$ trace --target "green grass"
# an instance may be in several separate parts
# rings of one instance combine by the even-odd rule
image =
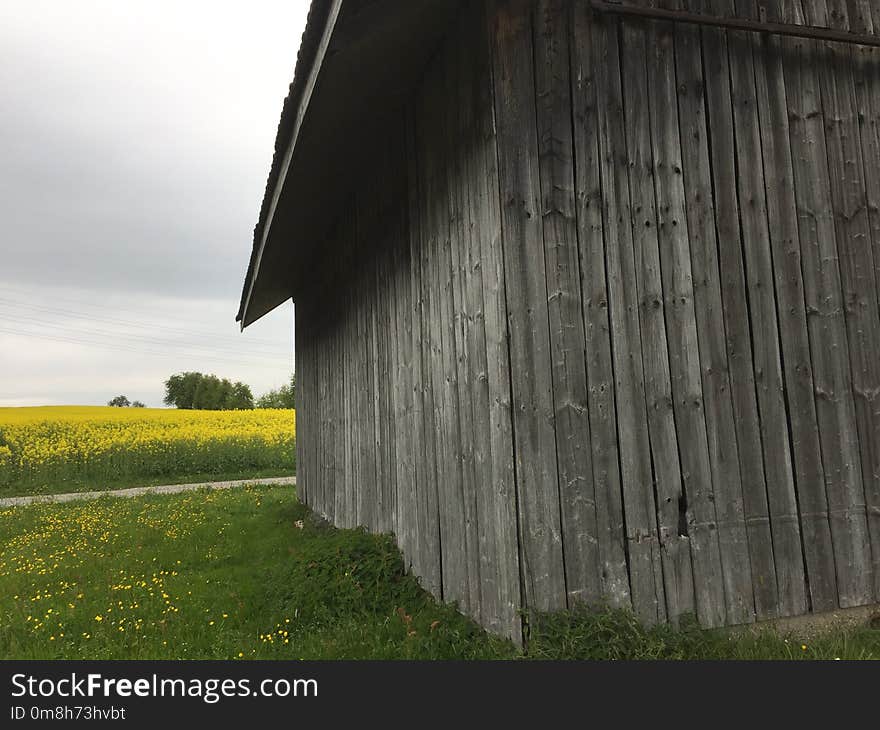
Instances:
[[[390,658],[395,659],[510,659],[524,657],[511,643],[489,636],[450,606],[438,605],[403,568],[401,556],[390,539],[357,531],[338,531],[316,521],[288,487],[253,487],[245,489],[125,500],[106,498],[96,501],[0,510],[0,658],[181,659],[243,658],[282,659]],[[531,618],[528,659],[717,658],[880,658],[880,630],[841,631],[806,644],[768,632],[739,636],[688,628],[677,632],[667,628],[643,629],[626,612],[578,612]]]
[[[631,614],[620,611],[590,611],[585,609],[536,618],[533,623],[529,645],[529,656],[534,659],[647,660],[719,660],[724,659],[747,660],[831,660],[880,659],[880,626],[830,631],[818,637],[808,638],[781,634],[771,628],[705,631],[691,622],[676,630],[666,625],[647,629],[639,624]]]
[[[4,486],[0,490],[0,498],[34,495],[45,495],[99,491],[107,491],[130,488],[210,482],[244,480],[254,480],[278,477],[289,477],[295,475],[295,468],[244,468],[236,470],[224,470],[194,473],[171,473],[153,476],[135,475],[97,478],[79,475],[68,475],[56,477],[30,476]]]
[[[390,539],[355,531],[338,531],[314,522],[308,510],[297,502],[292,489],[275,487],[132,499],[110,499],[59,505],[42,504],[0,511],[0,658],[33,659],[72,658],[109,659],[315,658],[484,658],[514,655],[511,645],[490,637],[450,607],[437,605],[402,568],[401,557]]]

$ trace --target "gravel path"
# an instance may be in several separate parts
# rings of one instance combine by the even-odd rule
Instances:
[[[41,495],[14,497],[0,499],[0,508],[28,505],[34,503],[53,503],[95,499],[105,496],[128,498],[152,494],[175,494],[202,489],[210,489],[214,490],[238,488],[253,484],[268,485],[296,485],[296,477],[282,477],[232,481],[210,482],[161,486],[143,487],[109,491],[85,492],[51,495]]]

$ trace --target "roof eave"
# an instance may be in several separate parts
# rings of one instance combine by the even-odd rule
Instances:
[[[313,25],[316,16],[323,17],[324,22],[320,30],[320,38],[308,63],[308,74],[296,105],[296,110],[292,128],[277,175],[270,175],[274,182],[267,191],[268,209],[264,206],[264,212],[255,232],[255,240],[236,321],[240,321],[242,330],[273,309],[277,304],[259,313],[251,308],[253,294],[260,275],[260,267],[264,251],[272,229],[272,225],[281,195],[313,94],[318,82],[344,0],[313,0],[309,13],[309,23],[304,34],[303,47],[307,48],[307,41],[310,35],[317,35],[318,30]],[[326,5],[326,15],[320,12],[322,5]],[[292,95],[297,84],[296,77],[291,90]],[[300,58],[298,63],[303,63],[304,59]]]
[[[401,112],[408,104],[426,66],[442,42],[465,0],[313,0],[295,77],[281,117],[272,168],[255,235],[250,265],[246,276],[238,318],[244,328],[303,291],[349,196],[356,195],[360,177],[371,166],[375,140],[387,137],[389,127],[403,123]]]

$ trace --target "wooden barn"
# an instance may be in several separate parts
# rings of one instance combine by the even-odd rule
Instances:
[[[291,297],[295,303],[299,488],[306,503],[336,525],[392,533],[424,587],[498,633],[522,639],[522,615],[585,603],[627,607],[648,624],[692,614],[709,627],[875,604],[880,591],[880,0],[314,0],[293,83],[284,110],[239,315],[245,327]]]

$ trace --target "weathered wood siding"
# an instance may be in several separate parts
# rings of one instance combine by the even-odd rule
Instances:
[[[693,613],[708,627],[880,602],[880,51],[857,46],[593,13],[588,2],[561,0],[473,0],[425,72],[418,90],[375,149],[375,159],[312,268],[312,288],[296,300],[300,488],[307,503],[339,526],[392,532],[424,586],[498,633],[520,638],[522,609],[557,610],[584,601],[628,607],[649,624]],[[659,0],[654,7],[870,32],[880,28],[880,2],[709,0]]]

